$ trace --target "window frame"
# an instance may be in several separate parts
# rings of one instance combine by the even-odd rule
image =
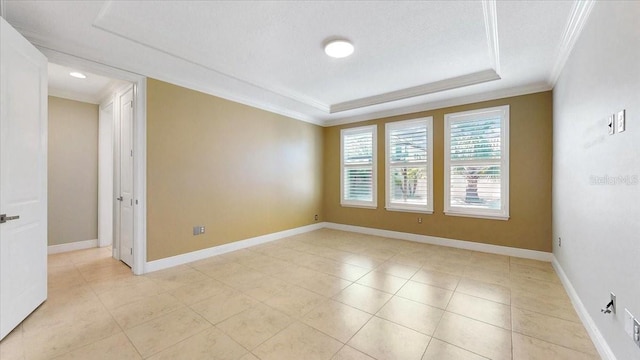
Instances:
[[[504,105],[495,107],[478,109],[469,111],[445,114],[444,121],[445,128],[444,141],[444,215],[469,217],[502,220],[508,220],[510,216],[509,213],[509,180],[510,176],[509,167],[509,131],[510,105]],[[500,167],[501,175],[500,180],[501,186],[500,199],[501,205],[501,209],[464,208],[451,205],[451,151],[450,144],[451,140],[450,136],[452,122],[464,122],[485,119],[489,117],[494,117],[499,114],[501,121],[501,131],[500,136],[501,148]]]
[[[377,208],[377,125],[369,125],[367,126],[363,126],[351,128],[341,129],[340,134],[340,205],[344,207],[353,207],[374,209]],[[372,169],[372,201],[354,200],[345,199],[345,169],[351,167],[361,167],[365,164],[344,164],[344,143],[345,135],[350,135],[364,133],[368,133],[372,132],[372,161],[371,165]]]
[[[433,214],[433,116],[425,117],[401,121],[389,122],[385,124],[385,196],[386,197],[385,208],[388,211],[396,211],[429,214]],[[392,201],[391,197],[393,184],[390,180],[391,167],[395,164],[391,164],[390,143],[390,135],[392,130],[415,126],[415,124],[423,124],[426,126],[427,138],[427,151],[426,160],[417,164],[426,167],[427,187],[427,205],[417,204],[403,204]],[[406,163],[409,165],[414,165],[417,163]]]

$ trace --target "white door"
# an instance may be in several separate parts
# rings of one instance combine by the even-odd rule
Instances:
[[[0,218],[0,339],[2,339],[46,299],[47,295],[47,59],[4,20],[0,17],[0,213],[16,219]]]
[[[133,90],[132,88],[120,96],[120,142],[119,160],[120,167],[119,176],[120,204],[119,219],[120,259],[129,266],[133,266],[133,233],[134,235],[133,223],[134,219],[133,214],[134,205],[133,188]]]

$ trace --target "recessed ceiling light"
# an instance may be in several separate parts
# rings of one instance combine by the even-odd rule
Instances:
[[[326,54],[331,57],[336,58],[342,58],[350,56],[354,51],[354,46],[349,41],[345,40],[333,40],[326,44],[324,49]]]
[[[69,75],[73,77],[81,79],[85,79],[86,77],[86,75],[82,73],[78,72],[70,72]]]

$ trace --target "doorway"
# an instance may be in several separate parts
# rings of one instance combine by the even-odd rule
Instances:
[[[98,246],[104,247],[112,246],[112,256],[130,266],[134,274],[143,274],[146,260],[146,201],[144,200],[146,192],[146,161],[145,157],[146,139],[146,78],[142,76],[44,48],[40,49],[48,58],[50,62],[78,70],[105,77],[123,80],[117,88],[110,88],[111,93],[100,102],[98,113],[98,173]]]

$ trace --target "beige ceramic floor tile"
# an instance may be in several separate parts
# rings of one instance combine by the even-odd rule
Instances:
[[[487,358],[463,349],[439,340],[434,338],[433,338],[429,344],[425,353],[422,358],[422,360],[485,360]]]
[[[432,337],[472,352],[495,360],[504,359],[511,359],[511,331],[510,331],[472,319],[448,312],[446,312]]]
[[[476,266],[467,266],[464,271],[463,277],[471,279],[494,284],[499,285],[506,287],[510,287],[510,276],[508,271],[495,270],[495,269]]]
[[[176,359],[205,360],[213,359],[220,360],[235,360],[248,353],[247,350],[235,342],[228,336],[221,331],[215,328],[210,328],[190,337],[183,341],[164,350],[149,358],[151,360],[172,360]]]
[[[312,360],[329,360],[344,344],[302,323],[296,322],[273,337],[265,342],[252,352],[262,360],[295,360],[299,359]]]
[[[38,324],[32,324],[33,328],[28,332],[24,326],[23,339],[24,337],[26,359],[44,359],[62,355],[76,349],[103,339],[122,331],[105,308],[97,308],[88,315],[86,314],[73,316],[69,316],[57,322],[46,325],[38,326]]]
[[[123,329],[127,329],[136,326],[145,322],[170,313],[185,306],[171,295],[166,293],[147,297],[132,303],[127,304],[110,311],[114,318]]]
[[[97,294],[103,304],[109,309],[111,309],[141,300],[150,296],[156,295],[165,292],[163,288],[153,281],[147,278],[139,276],[135,276],[115,282],[110,286],[106,288],[95,288]]]
[[[289,316],[263,304],[259,304],[251,308],[224,321],[216,326],[230,336],[239,343],[249,350],[253,349],[260,344],[273,336],[289,325],[293,321]]]
[[[252,269],[247,267],[247,269],[242,271],[236,272],[219,279],[223,283],[229,286],[238,290],[245,290],[257,281],[259,281],[267,276],[266,274]]]
[[[452,291],[412,281],[409,281],[398,291],[396,295],[428,305],[440,308],[445,309],[452,295]]]
[[[357,283],[363,285],[374,288],[378,290],[386,292],[391,294],[395,294],[407,281],[407,279],[405,279],[391,275],[381,272],[376,271],[372,271],[367,274],[358,280]]]
[[[251,353],[247,353],[238,360],[261,360],[255,356]]]
[[[477,320],[481,321],[510,330],[511,328],[511,311],[510,306],[503,304],[461,293],[455,293],[448,305],[447,311],[468,317]]]
[[[429,342],[430,337],[386,320],[374,317],[349,341],[348,345],[378,360],[415,359],[420,359],[426,348]]]
[[[305,288],[325,297],[330,297],[335,295],[351,284],[352,282],[330,275],[319,273],[305,281],[298,283],[298,286]]]
[[[353,265],[358,266],[362,268],[369,269],[373,269],[383,263],[381,260],[366,255],[360,254],[347,253],[351,254],[343,259],[342,262]],[[346,253],[348,252],[343,252]]]
[[[512,317],[513,331],[532,337],[563,346],[582,352],[595,355],[596,351],[584,327],[579,323],[553,317],[542,314],[512,307]]]
[[[254,282],[251,286],[244,290],[243,289],[243,293],[259,301],[265,301],[277,294],[286,291],[295,285],[292,284],[285,281],[272,276],[268,276]]]
[[[514,264],[523,265],[531,267],[536,267],[542,269],[552,269],[553,267],[551,263],[552,262],[545,261],[541,261],[523,258],[514,257],[510,257],[510,264]]]
[[[515,307],[541,313],[571,321],[580,323],[580,320],[569,298],[564,294],[555,295],[551,293],[544,295],[535,293],[519,292],[512,292],[512,306]]]
[[[435,330],[444,312],[443,310],[434,307],[396,296],[395,296],[375,315],[377,316],[404,326],[422,333],[431,336]]]
[[[357,266],[345,263],[338,262],[334,262],[330,267],[325,267],[322,271],[328,274],[350,281],[355,281],[362,277],[370,271],[370,269]]]
[[[508,256],[479,252],[475,252],[469,260],[468,265],[472,267],[479,267],[496,271],[504,272],[508,273],[510,269],[510,261]]]
[[[131,360],[142,359],[134,347],[124,333],[119,333],[115,335],[80,348],[59,357],[56,357],[55,360],[83,360],[87,359],[98,360],[110,360],[114,359],[123,360]]]
[[[158,284],[163,290],[172,290],[194,282],[203,281],[207,280],[207,276],[187,265],[184,265],[147,274],[145,276]]]
[[[301,321],[342,342],[346,342],[370,319],[372,315],[363,311],[354,308],[336,301],[330,300],[311,310]]]
[[[18,325],[15,329],[6,336],[0,343],[0,359],[5,360],[22,360],[25,358],[24,343],[23,338],[22,325]]]
[[[102,260],[107,260],[110,262],[120,262],[112,258],[112,251],[107,248],[92,248],[90,249],[80,250],[64,253],[64,255],[67,259],[69,261],[75,264],[98,262]]]
[[[198,302],[215,295],[224,289],[228,289],[227,286],[216,280],[212,279],[208,279],[208,280],[192,283],[168,292],[180,301],[188,305],[190,305]]]
[[[436,271],[425,269],[421,269],[410,279],[417,282],[418,282],[435,286],[450,290],[455,290],[460,280],[460,277],[453,275]]]
[[[596,355],[583,353],[561,346],[523,335],[517,333],[513,333],[513,360],[532,360],[543,359],[566,360],[595,360],[600,358]]]
[[[120,278],[128,278],[132,276],[131,269],[121,262],[111,258],[109,258],[98,262],[93,262],[76,264],[76,267],[82,275],[86,282],[90,282],[108,280],[112,280]]]
[[[374,315],[392,296],[392,295],[369,287],[354,283],[335,296],[334,299],[338,301]]]
[[[192,264],[192,267],[208,276],[216,279],[220,279],[225,277],[236,272],[244,271],[244,270],[248,269],[247,267],[237,263],[222,259],[219,261],[206,263]]]
[[[440,272],[447,273],[456,276],[462,276],[466,267],[466,263],[460,263],[448,261],[446,259],[442,259],[436,257],[426,260],[422,268],[425,269]]]
[[[508,287],[492,284],[470,279],[462,278],[457,286],[456,291],[462,293],[509,305],[511,302],[511,292]]]
[[[290,288],[283,292],[277,294],[265,301],[266,304],[290,316],[301,318],[312,309],[327,299],[327,298],[305,289],[296,286]]]
[[[388,274],[405,279],[410,279],[419,269],[419,267],[406,265],[397,262],[393,262],[393,257],[391,260],[381,264],[374,270]]]
[[[412,268],[419,268],[429,261],[430,257],[425,256],[421,254],[409,254],[403,253],[405,254],[397,254],[386,262],[390,262],[403,265]]]
[[[511,276],[514,277],[529,278],[552,282],[561,283],[557,275],[552,267],[535,267],[518,264],[511,264]]]
[[[226,288],[221,290],[213,296],[203,300],[190,306],[192,309],[213,324],[216,324],[230,317],[248,309],[257,304],[257,301],[243,294],[236,290]]]
[[[127,335],[141,355],[146,358],[175,344],[212,326],[203,318],[188,308],[183,308],[171,313],[160,317],[132,328],[126,330]]]
[[[345,345],[339,352],[334,355],[331,360],[376,360],[369,356],[349,346]]]
[[[71,265],[65,265],[53,267],[48,267],[48,278],[47,286],[49,292],[68,288],[82,285],[86,284],[84,278],[74,265],[70,264]]]

